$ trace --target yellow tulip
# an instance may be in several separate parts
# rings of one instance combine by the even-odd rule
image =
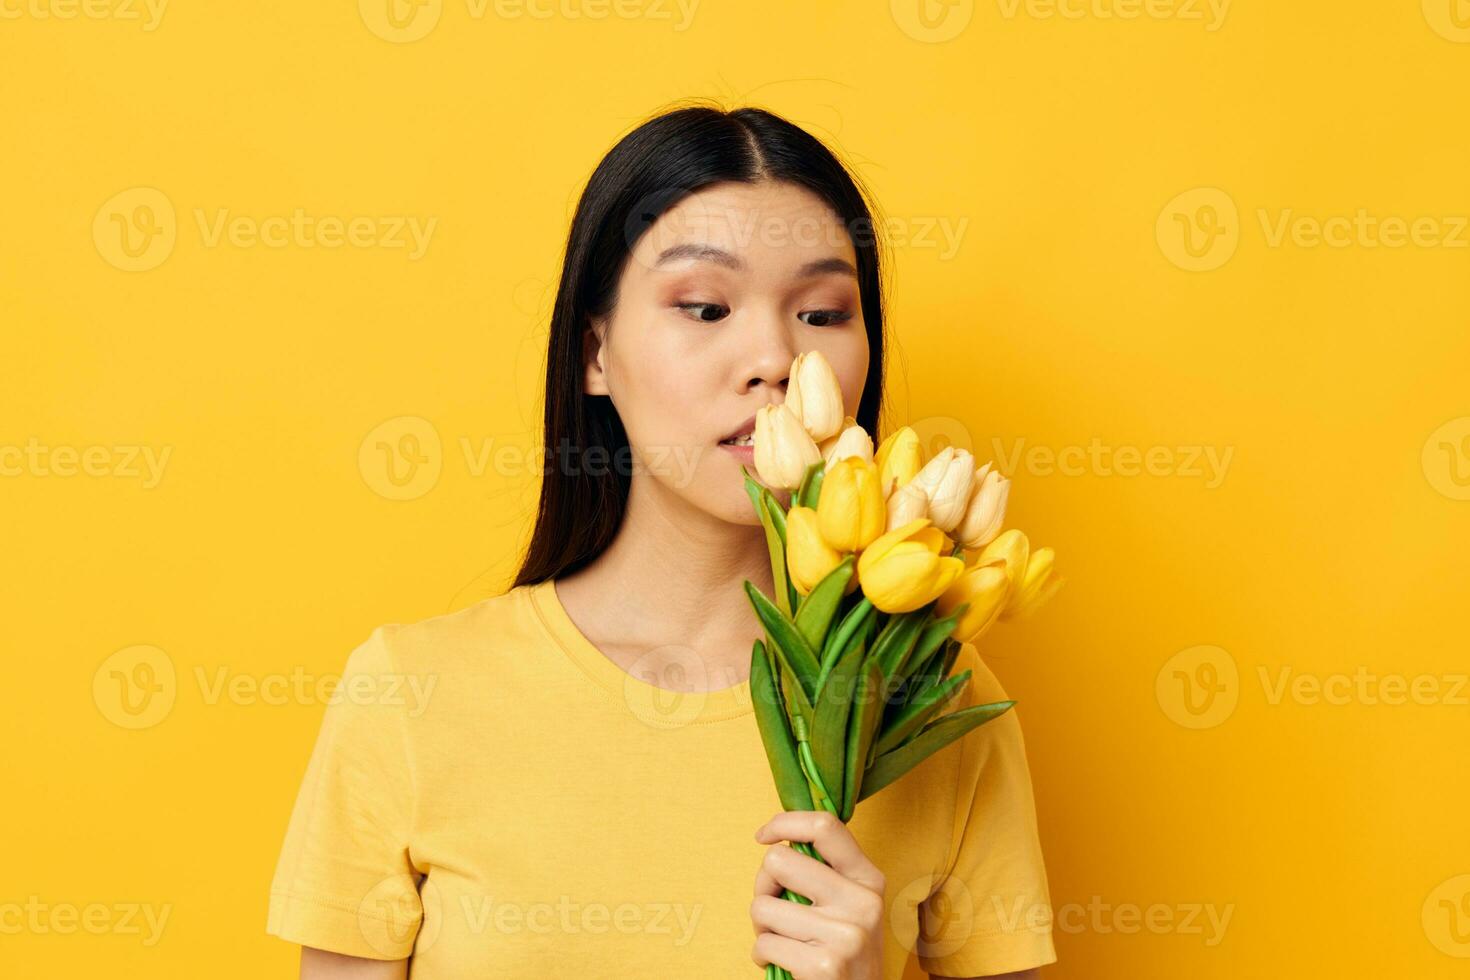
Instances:
[[[786,550],[788,571],[793,585],[799,593],[806,595],[842,561],[844,556],[824,540],[819,530],[817,513],[813,508],[797,506],[790,509],[786,516],[787,526]],[[846,591],[850,593],[856,585],[854,576]]]
[[[955,537],[967,548],[980,548],[991,542],[998,535],[1003,524],[1010,484],[1009,480],[991,468],[992,463],[987,463],[975,472],[970,496],[965,512],[955,530]]]
[[[885,530],[892,530],[917,519],[927,517],[928,511],[928,499],[923,489],[910,482],[896,488],[887,498],[887,518]]]
[[[1030,554],[1018,588],[1014,590],[1000,618],[1008,620],[1028,617],[1053,596],[1066,580],[1056,574],[1054,564],[1054,550],[1049,547],[1043,547]]]
[[[989,564],[975,565],[967,568],[938,600],[935,610],[940,618],[947,617],[962,603],[969,603],[969,607],[957,622],[950,636],[961,642],[971,642],[987,630],[1001,614],[1006,605],[1010,582],[1001,561]]]
[[[962,559],[948,555],[952,542],[925,517],[877,537],[858,557],[858,577],[865,596],[880,610],[889,613],[907,612],[921,608],[944,593],[965,569]]]
[[[784,404],[766,405],[756,411],[754,437],[754,462],[758,475],[770,488],[795,489],[800,483],[808,467],[821,459],[815,442],[792,412]]]
[[[879,474],[875,464],[860,457],[848,457],[838,461],[825,471],[816,510],[822,536],[829,545],[843,552],[857,552],[867,547],[885,530],[887,511],[879,484]]]
[[[998,559],[1002,561],[1010,584],[1009,595],[1014,596],[1018,589],[1026,568],[1030,554],[1029,541],[1024,533],[1018,529],[1013,528],[1003,532],[983,548],[968,565],[981,565],[988,564]]]
[[[873,459],[880,471],[882,488],[886,499],[896,488],[907,484],[922,468],[922,453],[919,437],[911,427],[905,426],[897,430],[882,441]]]
[[[802,424],[814,441],[821,442],[838,433],[844,424],[844,404],[842,391],[834,370],[821,352],[815,350],[797,355],[790,369],[785,404]]]
[[[923,489],[929,498],[929,516],[936,527],[947,532],[956,528],[964,514],[970,497],[975,470],[974,456],[967,450],[947,445],[923,466],[911,481]]]
[[[853,417],[847,416],[844,427],[840,433],[819,444],[819,450],[829,469],[838,460],[850,457],[860,457],[869,461],[873,461],[874,453],[871,437],[864,428],[857,424]]]

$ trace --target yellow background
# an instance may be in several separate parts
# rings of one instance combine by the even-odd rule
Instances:
[[[432,1],[397,28],[371,3],[170,3],[155,22],[142,3],[3,0],[0,38],[3,228],[0,259],[0,445],[92,449],[90,475],[10,456],[0,489],[4,632],[5,856],[0,905],[150,905],[171,915],[156,945],[131,932],[0,931],[4,976],[294,976],[296,949],[264,934],[266,889],[323,704],[308,691],[271,704],[250,685],[331,676],[375,624],[433,616],[498,590],[508,580],[531,513],[545,329],[571,206],[598,157],[645,115],[686,96],[770,107],[833,142],[872,188],[894,231],[890,416],[1013,465],[1012,522],[1058,550],[1069,584],[1036,621],[995,630],[981,645],[1024,717],[1058,925],[1056,978],[1454,977],[1470,968],[1470,870],[1465,611],[1470,531],[1470,242],[1463,98],[1470,85],[1470,8],[1461,0],[1390,3],[1269,2],[1113,2],[912,4],[703,0],[687,15],[671,4],[488,6]],[[211,242],[199,221],[293,215],[435,221],[427,249]],[[155,716],[130,729],[111,674],[144,680],[157,667]],[[1155,455],[1151,473],[1093,460],[1055,468],[1089,445]],[[1381,224],[1314,245],[1309,223],[1361,213]],[[122,253],[114,214],[164,231],[137,257]],[[424,458],[407,485],[388,478],[383,452]],[[1418,243],[1387,244],[1386,218],[1419,223]],[[169,453],[158,481],[129,452]],[[1190,453],[1229,458],[1214,478]]]

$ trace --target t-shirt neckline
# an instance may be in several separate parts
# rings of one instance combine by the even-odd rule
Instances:
[[[753,713],[749,678],[726,688],[703,691],[677,691],[656,686],[624,670],[598,649],[573,622],[557,594],[552,578],[527,586],[527,596],[539,620],[556,644],[585,676],[606,693],[625,705],[635,716],[663,727],[679,727],[725,720]]]

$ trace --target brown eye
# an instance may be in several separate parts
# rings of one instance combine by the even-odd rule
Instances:
[[[714,322],[728,314],[729,310],[719,304],[707,303],[676,303],[676,307],[687,312],[692,310],[691,316],[703,322]]]
[[[836,325],[851,319],[852,313],[841,310],[818,310],[814,311],[805,311],[797,317],[810,316],[817,318],[817,322],[805,321],[809,325],[818,327]]]

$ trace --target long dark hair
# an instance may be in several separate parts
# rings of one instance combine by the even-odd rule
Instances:
[[[798,126],[764,109],[746,107],[730,111],[694,104],[655,115],[632,130],[607,153],[588,180],[572,220],[550,326],[545,388],[544,447],[548,455],[534,532],[512,588],[568,574],[591,562],[611,543],[623,518],[631,480],[631,449],[610,398],[584,394],[583,334],[591,318],[607,315],[615,305],[618,281],[627,255],[643,232],[684,197],[718,181],[787,181],[806,188],[825,201],[842,221],[855,249],[860,299],[869,345],[869,368],[856,420],[877,442],[884,374],[884,331],[878,229],[858,180],[822,142]]]

